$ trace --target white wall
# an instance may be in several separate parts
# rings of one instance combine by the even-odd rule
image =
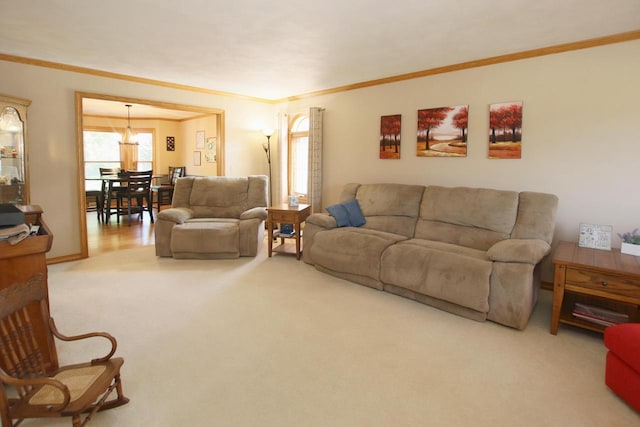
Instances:
[[[207,117],[181,121],[181,129],[180,138],[186,148],[182,150],[183,155],[180,165],[185,165],[187,174],[191,175],[206,176],[213,176],[217,175],[217,163],[210,163],[206,161],[206,139],[212,137],[218,137],[216,126],[216,116]],[[200,131],[205,131],[205,148],[196,148],[196,133]],[[194,165],[194,153],[199,151],[200,161],[200,166]]]
[[[221,109],[225,111],[226,175],[267,174],[267,166],[261,146],[263,136],[260,129],[273,126],[275,106],[269,104],[155,86],[4,61],[0,61],[0,93],[30,99],[32,103],[28,111],[29,149],[29,164],[31,184],[31,203],[40,205],[45,212],[44,217],[54,235],[53,246],[47,258],[74,256],[80,253],[80,240],[78,186],[78,174],[76,150],[75,91],[78,91]]]
[[[306,99],[280,106],[281,110],[292,114],[313,106],[324,107],[323,202],[325,206],[336,202],[343,184],[350,182],[390,182],[485,187],[555,193],[560,200],[554,244],[559,240],[577,241],[580,222],[612,225],[615,233],[640,228],[640,200],[637,174],[640,151],[640,40],[624,43],[478,68]],[[458,105],[470,105],[468,152],[467,158],[416,158],[417,109]],[[492,103],[523,100],[523,147],[521,160],[487,159],[488,121],[488,105]],[[401,160],[382,160],[378,159],[380,115],[402,114]],[[551,266],[547,260],[544,270],[544,280],[552,280]],[[621,242],[615,236],[614,247]]]
[[[342,186],[348,182],[388,182],[475,186],[556,193],[560,199],[555,240],[576,240],[580,222],[613,225],[614,233],[640,227],[640,198],[638,194],[636,173],[640,152],[640,40],[473,69],[329,95],[314,97],[279,106],[111,79],[9,62],[0,61],[0,92],[33,100],[29,109],[31,202],[43,206],[46,220],[55,235],[51,258],[79,253],[79,243],[74,91],[82,91],[225,109],[226,155],[226,175],[267,174],[260,129],[277,126],[277,110],[293,114],[313,106],[324,107],[324,206],[336,201]],[[466,104],[470,107],[468,153],[467,158],[417,158],[415,152],[417,109]],[[523,158],[519,160],[491,160],[487,158],[488,104],[516,100],[524,101]],[[378,160],[378,145],[380,115],[402,114],[402,155],[400,160]],[[550,280],[550,266],[547,260],[544,279]],[[619,246],[619,239],[614,238],[614,246]]]

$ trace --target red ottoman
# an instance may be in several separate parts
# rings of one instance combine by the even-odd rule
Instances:
[[[606,365],[605,382],[608,387],[635,409],[640,412],[640,324],[634,323],[629,323],[612,326],[605,329],[604,338],[604,344],[609,350],[606,357]]]

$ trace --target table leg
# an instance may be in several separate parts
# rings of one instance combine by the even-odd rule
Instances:
[[[300,222],[296,221],[295,226],[295,231],[296,251],[296,256],[297,260],[300,260]]]
[[[273,224],[272,220],[268,217],[267,219],[268,245],[268,257],[272,257],[273,241]]]
[[[559,323],[564,296],[564,292],[566,268],[565,266],[560,265],[555,267],[553,298],[552,314],[550,331],[552,335],[557,335]]]

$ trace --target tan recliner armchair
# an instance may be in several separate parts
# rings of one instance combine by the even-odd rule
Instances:
[[[263,175],[244,177],[188,177],[180,178],[176,181],[171,208],[158,213],[155,229],[155,247],[157,256],[187,259],[210,259],[233,258],[241,256],[256,256],[264,238],[264,226],[267,215],[268,178]]]

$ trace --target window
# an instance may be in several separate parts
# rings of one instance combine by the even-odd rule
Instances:
[[[119,143],[122,138],[122,133],[109,130],[84,130],[83,134],[84,140],[85,190],[100,190],[101,185],[100,181],[95,178],[100,176],[99,168],[120,168],[120,160]],[[140,131],[136,133],[136,138],[138,142],[138,170],[153,170],[153,133],[150,131]]]
[[[289,171],[288,184],[289,194],[299,196],[302,202],[306,202],[308,190],[308,156],[309,118],[305,115],[298,115],[293,118],[289,139],[289,160]]]

